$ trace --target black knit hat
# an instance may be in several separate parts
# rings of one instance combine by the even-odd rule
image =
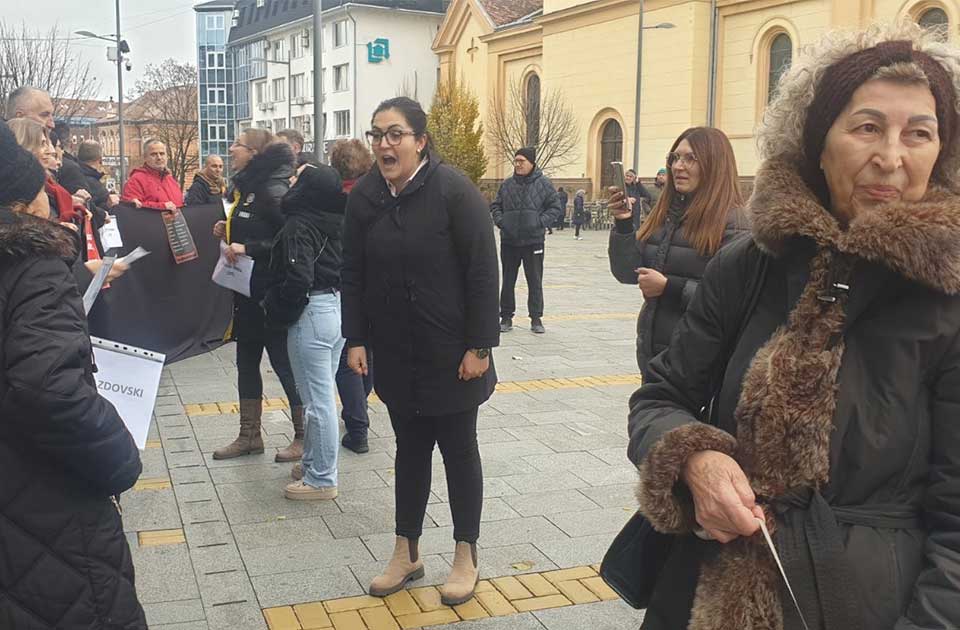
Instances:
[[[533,147],[525,147],[516,151],[515,156],[522,156],[532,164],[536,167],[536,149]]]
[[[942,156],[949,154],[958,122],[955,93],[953,83],[946,69],[938,62],[922,51],[914,50],[912,42],[904,40],[883,42],[873,47],[848,55],[827,68],[817,87],[813,100],[808,108],[803,134],[803,143],[805,156],[804,177],[813,190],[826,202],[826,182],[819,168],[821,154],[824,148],[828,132],[859,87],[875,76],[879,69],[899,63],[915,63],[926,76],[930,90],[935,100]]]
[[[46,177],[44,169],[35,156],[18,145],[14,135],[5,122],[0,121],[0,207],[7,207],[17,203],[29,203],[33,201],[44,187]]]

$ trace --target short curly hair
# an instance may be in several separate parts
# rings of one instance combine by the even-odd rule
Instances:
[[[937,40],[935,34],[925,31],[912,21],[888,24],[875,24],[860,30],[836,30],[828,33],[816,44],[804,47],[800,56],[780,80],[776,97],[767,109],[757,130],[757,148],[761,160],[777,159],[800,165],[808,158],[804,153],[804,132],[809,108],[815,97],[821,81],[828,68],[848,56],[886,41],[905,40],[912,42],[914,49],[925,53],[942,66],[952,82],[955,95],[960,95],[960,49]],[[960,129],[955,129],[946,155],[942,155],[933,179],[953,190],[960,191]],[[881,69],[876,78],[894,78],[895,71]],[[960,102],[953,102],[954,109],[960,111]]]
[[[373,166],[373,156],[367,147],[361,140],[355,139],[337,141],[331,149],[330,158],[330,165],[338,171],[343,180],[354,180],[367,173]]]

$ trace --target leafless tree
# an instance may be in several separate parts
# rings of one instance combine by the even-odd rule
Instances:
[[[493,98],[490,104],[488,131],[495,157],[507,163],[512,162],[516,151],[524,146],[534,146],[537,151],[537,165],[546,172],[555,171],[576,162],[580,143],[580,132],[578,122],[573,111],[567,104],[562,92],[558,90],[543,91],[529,88],[519,81],[509,85],[509,91],[503,99]]]
[[[136,82],[136,91],[139,97],[134,104],[137,124],[151,137],[163,141],[167,148],[169,162],[168,166],[173,176],[182,187],[188,173],[196,169],[199,163],[198,138],[198,104],[197,71],[194,65],[167,59],[159,65],[147,65],[143,79]]]
[[[52,99],[57,118],[68,119],[80,111],[86,100],[94,98],[99,91],[100,83],[92,74],[89,61],[84,62],[78,53],[79,49],[74,39],[61,32],[57,24],[45,32],[28,29],[26,22],[16,26],[0,20],[0,109],[6,118],[13,114],[5,111],[9,94],[19,87],[28,85],[47,92]]]

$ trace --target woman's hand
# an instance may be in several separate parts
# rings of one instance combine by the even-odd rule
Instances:
[[[220,220],[215,223],[213,227],[213,235],[217,238],[224,239],[226,235],[226,221]]]
[[[348,348],[347,359],[348,367],[356,374],[360,376],[367,376],[369,368],[366,349],[362,346]]]
[[[623,191],[616,187],[610,186],[607,191],[612,195],[609,197],[607,207],[613,217],[618,220],[632,219],[632,213],[631,206]]]
[[[483,359],[478,358],[471,350],[467,350],[465,353],[458,370],[458,376],[460,380],[467,381],[481,377],[489,368],[490,362],[489,355]]]
[[[245,249],[245,245],[241,243],[232,243],[224,250],[224,254],[230,264],[235,264],[239,255],[246,255]]]
[[[635,270],[638,275],[638,284],[645,299],[655,298],[661,296],[665,289],[667,282],[667,278],[661,273],[655,270],[647,268],[639,268]]]
[[[129,268],[129,264],[116,260],[111,267],[111,268],[106,277],[106,282],[110,282],[122,276]],[[95,276],[99,271],[103,264],[102,260],[92,260],[84,263],[84,265],[91,274]]]
[[[708,450],[696,452],[688,458],[681,474],[682,479],[691,491],[694,502],[697,522],[711,538],[725,544],[741,536],[751,536],[760,528],[757,519],[764,519],[763,511],[756,503],[756,499],[744,472],[735,460],[723,453]]]

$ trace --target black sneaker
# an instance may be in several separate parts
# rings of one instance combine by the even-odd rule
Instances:
[[[510,332],[513,327],[512,322],[512,318],[508,317],[502,317],[500,323],[500,332],[503,333]]]
[[[531,332],[538,334],[544,334],[546,331],[541,318],[531,318]]]
[[[354,437],[347,433],[342,439],[341,443],[343,447],[358,454],[364,454],[369,452],[369,446],[366,437],[362,438]]]

